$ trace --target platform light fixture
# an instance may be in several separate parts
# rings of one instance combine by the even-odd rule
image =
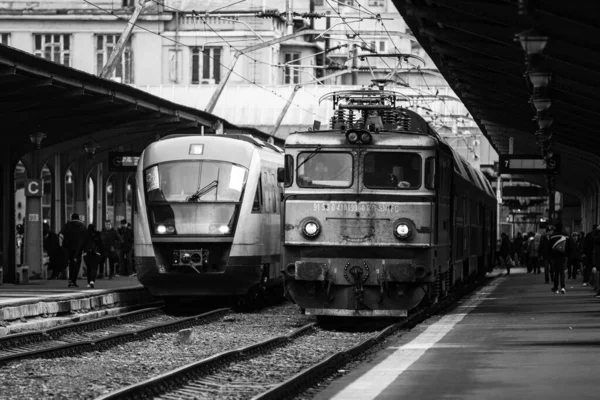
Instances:
[[[549,37],[541,34],[534,28],[518,33],[516,36],[525,52],[528,56],[540,54],[544,49],[547,44]]]
[[[35,146],[36,149],[40,149],[42,140],[48,136],[45,133],[41,132],[34,132],[36,133],[31,133],[29,136],[30,140]]]
[[[543,130],[550,128],[553,122],[553,118],[549,117],[546,113],[538,113],[536,117],[534,117],[533,121],[537,121],[539,128]]]
[[[532,102],[536,110],[539,112],[547,111],[550,107],[552,103],[551,99],[547,97],[537,97],[534,93],[534,96],[532,96],[530,101]]]
[[[94,159],[95,157],[96,152],[99,147],[99,145],[92,139],[90,139],[84,143],[83,147],[87,154],[89,159]]]
[[[543,71],[535,70],[531,70],[527,72],[529,79],[534,87],[535,88],[546,87],[549,85],[552,74]]]

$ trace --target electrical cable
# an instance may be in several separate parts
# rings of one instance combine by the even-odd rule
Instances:
[[[322,120],[326,120],[326,118],[319,114],[313,112],[289,101],[289,100],[280,95],[274,91],[253,82],[249,79],[245,77],[234,71],[230,68],[226,66],[219,61],[219,65],[224,68],[231,71],[231,73],[239,77],[245,81],[259,88],[269,92],[282,99],[286,102],[309,114],[322,119]],[[175,40],[171,38],[160,33],[155,32],[140,25],[136,23],[133,23],[134,26],[145,31],[156,35],[185,47],[190,48],[192,47],[180,42]],[[88,0],[81,0],[88,4],[100,10],[112,15],[118,19],[129,23],[128,20],[119,16],[114,12],[110,10],[104,8],[93,3]],[[209,58],[214,59],[209,53]]]

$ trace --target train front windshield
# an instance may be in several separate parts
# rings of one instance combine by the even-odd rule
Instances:
[[[144,171],[145,179],[145,190],[149,221],[154,235],[228,235],[233,233],[235,221],[249,171],[238,165],[217,161],[178,161],[159,164],[148,168]]]

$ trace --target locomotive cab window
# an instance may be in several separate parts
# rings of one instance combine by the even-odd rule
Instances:
[[[303,152],[298,155],[297,164],[297,182],[299,187],[329,187],[346,188],[352,186],[353,172],[353,158],[350,153],[334,152]]]
[[[364,158],[364,183],[365,187],[373,189],[415,189],[421,187],[422,163],[422,159],[419,154],[411,153],[385,152],[368,152]]]

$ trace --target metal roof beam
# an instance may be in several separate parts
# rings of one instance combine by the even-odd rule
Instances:
[[[12,87],[12,85],[4,85],[2,92],[0,94],[0,102],[4,99],[9,99],[23,94],[32,92],[36,93],[42,87],[48,87],[52,86],[55,82],[53,78],[44,78],[46,79],[32,80],[25,82],[20,82]]]
[[[525,28],[530,27],[529,19],[519,16],[515,7],[496,2],[492,2],[476,0],[426,0],[428,5],[436,5],[443,8],[453,10],[465,15],[481,20],[511,27],[518,27]]]

